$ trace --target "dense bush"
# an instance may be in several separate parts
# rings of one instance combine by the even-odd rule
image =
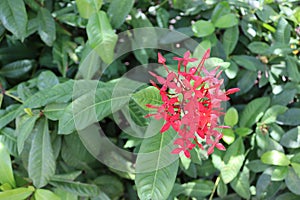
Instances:
[[[300,64],[299,60],[300,8],[293,0],[237,1],[149,0],[0,0],[0,105],[0,199],[48,199],[72,200],[77,199],[220,199],[300,199]],[[184,156],[178,158],[170,153],[174,147],[171,141],[176,135],[172,129],[160,135],[161,121],[143,118],[149,111],[145,104],[160,102],[158,90],[143,83],[153,79],[147,72],[150,68],[136,67],[142,64],[157,63],[157,52],[162,52],[171,68],[177,68],[171,58],[190,50],[193,57],[200,59],[209,47],[212,55],[204,64],[210,70],[221,65],[225,89],[239,87],[241,91],[231,96],[223,122],[232,128],[223,130],[222,142],[227,150],[223,151],[216,150],[210,157],[202,149],[194,149],[190,160]],[[160,74],[165,75],[160,65],[149,67]],[[104,132],[98,133],[100,126]]]

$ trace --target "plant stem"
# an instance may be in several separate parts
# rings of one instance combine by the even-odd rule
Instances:
[[[209,200],[212,200],[215,192],[219,183],[220,179],[220,176],[218,176],[215,182],[213,190],[210,196]]]
[[[24,102],[19,98],[9,93],[10,92],[5,92],[4,94],[10,97],[19,102],[23,104]]]

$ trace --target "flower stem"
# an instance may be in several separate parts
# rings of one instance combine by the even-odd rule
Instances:
[[[213,190],[210,196],[209,200],[212,200],[215,192],[219,183],[220,179],[220,176],[218,176],[215,182]]]

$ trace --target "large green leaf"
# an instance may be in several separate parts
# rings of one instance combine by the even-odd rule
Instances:
[[[213,33],[215,29],[214,25],[211,22],[202,20],[199,20],[192,25],[192,29],[195,35],[195,36],[200,37],[208,36],[209,35]]]
[[[55,171],[56,165],[50,138],[47,119],[41,118],[37,123],[34,132],[34,136],[31,147],[29,155],[28,173],[30,178],[32,179],[34,185],[38,188],[40,188],[48,184],[50,178],[54,175]]]
[[[236,56],[232,56],[232,58],[238,65],[243,67],[251,71],[255,71],[260,68],[258,68],[258,67],[260,63],[259,62],[255,57],[244,55],[234,55]]]
[[[266,152],[261,156],[261,161],[266,164],[274,165],[279,166],[288,166],[290,164],[290,160],[288,158],[284,153],[274,150]]]
[[[159,90],[155,87],[151,86],[137,92],[132,95],[133,100],[142,108],[146,110],[152,110],[145,106],[148,104],[155,105],[157,105],[158,106],[162,104],[161,95],[160,97]]]
[[[94,196],[98,195],[99,191],[96,185],[82,183],[78,182],[71,181],[65,180],[67,181],[51,181],[50,184],[62,190],[81,196]]]
[[[76,2],[80,16],[84,18],[88,18],[95,13],[101,8],[102,4],[102,0],[76,0]]]
[[[49,89],[40,91],[36,93],[25,101],[23,105],[24,108],[38,108],[54,102],[59,103],[64,103],[69,101],[72,97],[73,88],[74,82],[73,80],[69,80],[69,81],[56,85],[53,87]]]
[[[158,133],[156,135],[147,138],[143,140],[136,162],[137,172],[135,181],[140,199],[167,199],[173,187],[177,173],[178,168],[179,164],[178,160],[175,155],[171,155],[172,148],[174,148],[172,142],[174,135],[174,131],[170,130],[162,134]]]
[[[58,84],[59,84],[59,80],[57,76],[51,71],[43,71],[43,72],[39,74],[37,81],[37,86],[39,89],[40,90],[49,89],[53,87]]]
[[[246,199],[249,199],[251,195],[250,192],[250,182],[249,177],[250,177],[249,173],[249,169],[246,167],[244,167],[242,171],[243,172],[240,172],[238,176],[230,183],[231,186],[234,190],[237,193],[242,197]]]
[[[229,13],[231,14],[227,14],[218,18],[215,23],[214,22],[215,27],[222,28],[228,28],[234,26],[238,24],[238,20],[236,16],[234,15],[236,14]]]
[[[39,117],[39,115],[29,116],[30,115],[25,115],[21,117],[17,124],[16,132],[18,137],[17,138],[17,142],[18,152],[20,155],[23,149],[24,145],[24,144],[29,135],[32,133],[33,128],[36,121]]]
[[[10,154],[16,157],[18,156],[17,147],[17,139],[15,130],[8,127],[6,127],[0,130],[1,137],[0,140],[6,147],[9,150]]]
[[[50,190],[42,189],[37,189],[34,194],[35,199],[38,200],[60,200],[60,198],[55,194],[51,191]]]
[[[9,30],[11,32],[19,39],[24,40],[26,36],[27,23],[28,21],[25,5],[23,0],[1,0],[0,3],[0,19],[5,28]]]
[[[261,120],[262,123],[267,124],[273,123],[275,122],[277,117],[279,114],[283,114],[288,108],[284,106],[279,105],[275,105],[273,106],[268,109],[267,110]]]
[[[226,184],[232,181],[238,174],[239,173],[244,161],[245,157],[244,153],[245,149],[242,138],[240,136],[234,143],[230,145],[230,146],[227,150],[223,159],[222,164],[221,166],[214,166],[219,168],[221,172],[221,175],[222,179],[224,182]]]
[[[274,36],[275,42],[285,44],[289,44],[291,33],[291,28],[287,21],[286,22],[285,18],[281,17],[278,22],[277,28],[275,33]]]
[[[284,114],[278,116],[277,121],[282,124],[287,125],[295,126],[300,125],[300,109],[298,108],[292,108],[288,109]]]
[[[300,195],[299,187],[300,183],[300,178],[296,173],[293,168],[290,167],[289,170],[288,174],[285,180],[286,185],[290,191],[294,193],[295,194]]]
[[[241,115],[240,122],[240,126],[243,127],[250,127],[260,120],[259,119],[263,116],[263,115],[265,111],[269,106],[270,102],[270,98],[266,97],[260,97],[262,98],[257,98],[253,100],[249,103],[246,106]]]
[[[122,108],[124,104],[128,103],[129,99],[130,98],[128,94],[121,94],[116,96],[112,96],[113,89],[107,87],[103,87],[96,90],[97,91],[92,91],[85,94],[73,101],[66,109],[64,113],[61,117],[59,121],[59,134],[68,134],[72,132],[77,129],[81,130],[93,123],[101,120],[110,114]]]
[[[286,66],[289,79],[295,82],[300,82],[300,74],[299,69],[297,63],[298,60],[290,56],[286,56]]]
[[[38,22],[39,20],[38,32],[43,42],[44,41],[48,46],[52,46],[56,38],[56,31],[55,22],[49,10],[45,8],[41,7],[38,13]]]
[[[118,37],[114,32],[110,24],[106,14],[104,11],[99,11],[90,17],[87,26],[87,32],[90,46],[96,51],[104,62],[108,64],[112,62],[114,57],[114,50],[117,40]]]
[[[229,28],[224,32],[223,39],[223,46],[226,53],[226,55],[230,55],[232,53],[236,46],[239,38],[239,33],[238,26],[234,26],[234,27]]]
[[[21,60],[10,63],[4,66],[0,69],[0,75],[2,75],[9,78],[17,78],[27,73],[28,72],[36,65],[34,60],[30,60],[24,59],[26,60]]]
[[[0,114],[0,129],[4,127],[17,117],[18,115],[22,113],[22,111],[21,106],[17,104],[15,104],[8,106],[5,110],[5,111]]]
[[[7,149],[1,141],[0,142],[0,179],[0,183],[2,184],[9,183],[12,188],[16,187],[16,183],[14,177],[12,169],[12,165],[10,155]]]
[[[110,19],[110,22],[113,28],[117,29],[118,28],[122,25],[125,20],[127,16],[131,10],[134,4],[134,0],[112,0],[109,6],[107,13]]]
[[[34,191],[35,190],[34,187],[30,186],[27,188],[19,188],[11,190],[3,191],[5,192],[0,192],[0,199],[3,200],[23,200],[28,198]]]

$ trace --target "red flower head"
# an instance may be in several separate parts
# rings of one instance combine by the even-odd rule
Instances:
[[[178,146],[171,152],[177,154],[183,152],[186,157],[190,158],[190,151],[197,146],[202,149],[207,149],[207,153],[209,156],[213,152],[215,147],[221,150],[225,150],[225,147],[219,142],[223,135],[219,132],[223,128],[229,128],[227,127],[218,125],[219,117],[225,114],[224,113],[221,107],[221,103],[229,100],[228,95],[239,91],[238,87],[226,91],[220,90],[223,80],[219,78],[222,71],[218,72],[219,67],[209,72],[205,69],[204,64],[205,60],[209,58],[210,50],[207,50],[197,67],[191,67],[187,73],[187,66],[189,63],[198,60],[195,58],[190,58],[190,52],[188,51],[185,53],[183,58],[175,57],[173,59],[178,61],[178,69],[177,73],[170,71],[169,70],[165,63],[166,59],[158,52],[158,62],[163,65],[168,73],[166,78],[159,76],[152,72],[148,72],[163,86],[159,87],[152,81],[150,81],[152,85],[159,89],[163,104],[159,106],[149,105],[146,106],[157,111],[153,114],[149,114],[145,117],[153,116],[156,119],[164,119],[165,123],[161,129],[161,133],[165,132],[171,127],[178,133],[179,137],[175,140],[174,144]],[[184,72],[180,71],[182,64],[184,67]],[[199,74],[203,72],[203,77]]]

